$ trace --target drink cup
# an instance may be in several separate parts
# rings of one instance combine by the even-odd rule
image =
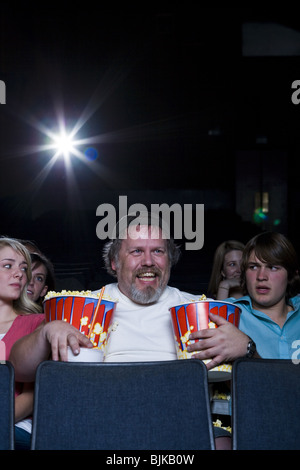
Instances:
[[[68,362],[91,362],[96,363],[103,362],[103,358],[104,354],[103,351],[97,348],[85,348],[81,347],[78,355],[74,355],[70,347],[68,347]]]

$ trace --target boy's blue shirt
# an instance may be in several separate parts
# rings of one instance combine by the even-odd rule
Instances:
[[[284,359],[290,359],[298,347],[296,342],[300,340],[300,294],[290,299],[289,303],[294,309],[288,313],[285,323],[282,328],[267,315],[262,312],[253,309],[251,299],[248,295],[241,298],[228,298],[226,300],[239,306],[242,310],[239,327],[239,329],[252,338],[256,345],[258,354],[263,358]]]

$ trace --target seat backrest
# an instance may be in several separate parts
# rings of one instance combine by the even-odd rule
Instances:
[[[0,362],[0,395],[1,399],[0,416],[0,450],[14,450],[14,389],[15,391],[14,382],[14,369],[11,363],[7,361],[2,361],[4,362]]]
[[[136,363],[69,363],[46,361],[38,367],[35,386],[35,398],[32,437],[32,449],[84,449],[121,450],[134,449],[144,450],[167,449],[214,449],[213,429],[211,421],[206,367],[200,360],[190,360]]]
[[[244,450],[285,450],[300,449],[300,366],[293,364],[292,360],[254,359],[240,359],[234,363],[232,378],[232,406],[233,420],[232,424],[233,434],[233,449]]]

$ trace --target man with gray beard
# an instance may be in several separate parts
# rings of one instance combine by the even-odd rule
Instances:
[[[196,300],[201,296],[184,292],[168,285],[171,268],[179,259],[179,249],[165,231],[160,220],[133,218],[128,216],[125,221],[120,221],[116,235],[104,248],[104,262],[109,273],[117,278],[117,282],[105,285],[105,296],[117,301],[114,317],[114,324],[107,345],[105,362],[140,362],[177,360],[177,354],[169,307]],[[52,353],[52,359],[67,361],[67,346],[69,345],[75,355],[79,353],[79,347],[92,347],[92,342],[68,323],[61,321],[54,321],[44,324],[32,334],[21,340],[14,349],[10,358],[15,368],[16,377],[24,382],[34,380],[35,371],[40,362],[48,358]],[[215,427],[215,441],[216,449],[228,449],[231,445],[231,439],[227,432]]]
[[[197,295],[185,293],[167,285],[170,277],[171,267],[177,262],[179,255],[179,250],[172,239],[164,237],[163,228],[158,225],[136,224],[128,218],[126,228],[122,235],[107,243],[104,249],[104,259],[108,272],[117,278],[117,283],[109,284],[105,287],[105,294],[118,301],[114,319],[116,326],[110,334],[106,355],[106,362],[117,362],[173,360],[177,357],[169,307],[197,299]]]
[[[199,299],[199,295],[186,293],[168,285],[172,266],[179,260],[179,249],[175,244],[163,220],[154,214],[148,213],[138,215],[128,215],[119,221],[110,240],[104,248],[104,262],[109,273],[116,277],[117,282],[105,285],[105,296],[117,302],[114,318],[114,327],[108,342],[105,362],[160,361],[177,359],[174,335],[169,308],[173,306]],[[51,355],[53,360],[67,361],[67,346],[71,347],[74,355],[78,354],[81,347],[92,347],[92,343],[76,329],[65,321],[53,321],[42,325],[37,331],[18,344],[12,353],[11,359],[16,365],[16,375],[24,381],[34,380],[35,371],[40,362],[46,359]]]

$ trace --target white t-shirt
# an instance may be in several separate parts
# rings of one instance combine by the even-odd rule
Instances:
[[[115,312],[113,322],[115,327],[111,332],[107,347],[106,357],[105,362],[137,362],[173,360],[177,359],[174,336],[169,308],[192,300],[197,300],[201,296],[180,291],[175,288],[167,286],[160,298],[155,304],[147,306],[142,306],[133,302],[119,291],[117,283],[106,285],[104,296],[109,296],[114,300],[118,301]]]

